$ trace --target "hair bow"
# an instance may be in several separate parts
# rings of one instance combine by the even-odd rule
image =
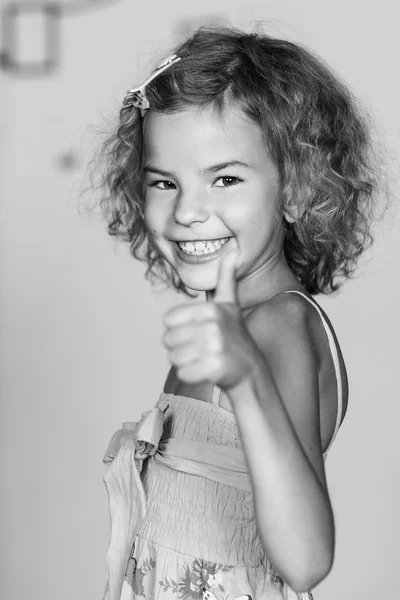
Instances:
[[[145,94],[146,86],[157,77],[157,76],[177,62],[182,58],[176,55],[172,55],[165,59],[141,85],[128,91],[124,99],[123,104],[124,106],[128,107],[132,106],[140,109],[142,118],[146,110],[150,108],[150,104]]]

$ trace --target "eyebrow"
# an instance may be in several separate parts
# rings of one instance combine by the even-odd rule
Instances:
[[[167,177],[175,176],[172,172],[168,172],[152,166],[151,165],[147,165],[143,168],[144,173],[149,173],[158,174]]]
[[[242,161],[236,160],[231,160],[233,161],[229,161],[210,166],[202,170],[201,171],[202,175],[210,172],[214,173],[225,169],[231,167],[236,166],[240,166],[248,168],[250,168],[250,166],[246,163]]]
[[[210,166],[200,170],[199,172],[200,174],[215,173],[230,167],[238,166],[243,167],[250,168],[250,165],[242,161],[236,160],[232,160]],[[151,165],[146,165],[144,168],[144,173],[149,173],[158,174],[166,177],[175,176],[173,172],[168,172]]]

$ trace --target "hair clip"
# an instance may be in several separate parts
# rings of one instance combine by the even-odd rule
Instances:
[[[145,89],[148,84],[164,71],[177,62],[182,59],[176,55],[172,55],[165,59],[163,61],[153,72],[148,79],[138,87],[128,91],[124,99],[123,106],[130,107],[132,106],[140,109],[142,118],[144,115],[146,110],[150,108],[150,104],[145,94]]]

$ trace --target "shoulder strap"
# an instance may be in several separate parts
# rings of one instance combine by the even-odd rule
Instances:
[[[326,455],[332,444],[336,436],[340,426],[342,418],[343,404],[343,395],[342,376],[340,366],[339,356],[337,346],[331,330],[318,305],[305,294],[302,292],[295,290],[291,290],[283,293],[295,293],[305,298],[317,311],[321,319],[324,329],[326,333],[334,365],[337,387],[337,414],[335,428],[330,442],[324,454]]]
[[[211,402],[214,405],[218,406],[219,404],[220,396],[221,392],[221,388],[216,385],[213,386]]]

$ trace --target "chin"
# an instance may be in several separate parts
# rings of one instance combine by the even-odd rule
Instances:
[[[185,286],[191,290],[200,292],[204,292],[213,290],[216,288],[217,278],[215,274],[209,275],[206,274],[202,275],[194,276],[193,274],[184,276],[181,274],[179,274],[181,279]]]

